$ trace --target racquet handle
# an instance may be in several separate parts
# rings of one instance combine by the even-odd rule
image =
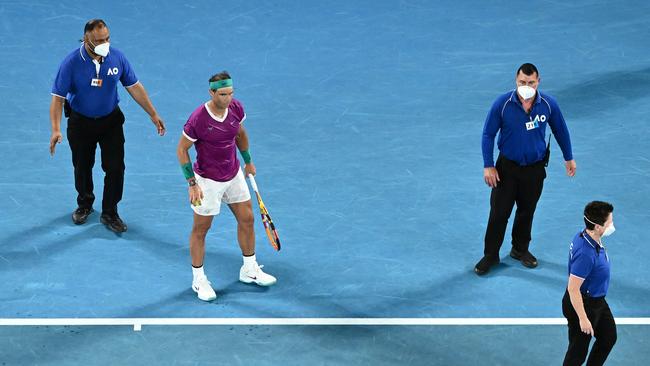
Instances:
[[[258,193],[258,188],[255,180],[253,175],[252,174],[248,174],[248,177],[250,181],[252,187],[254,191],[254,192]]]

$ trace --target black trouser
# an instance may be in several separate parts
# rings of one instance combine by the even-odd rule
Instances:
[[[617,333],[615,321],[608,305],[604,297],[596,298],[587,297],[582,295],[585,311],[594,331],[595,342],[587,360],[587,366],[603,365],[617,339]],[[586,358],[591,338],[591,335],[585,334],[581,330],[578,316],[570,301],[569,292],[565,292],[562,302],[563,315],[568,319],[568,331],[569,345],[565,357],[563,366],[582,365]]]
[[[68,117],[67,136],[72,154],[72,160],[74,168],[75,186],[78,193],[77,202],[80,208],[91,208],[94,202],[92,170],[95,162],[95,153],[97,144],[100,143],[102,168],[105,173],[102,207],[102,213],[109,214],[117,214],[117,203],[122,199],[124,179],[124,141],[123,124],[125,120],[124,116],[119,107],[106,116],[99,118],[90,118],[72,111]]]
[[[484,255],[497,258],[503,241],[509,218],[515,202],[517,206],[512,232],[512,244],[514,249],[521,252],[528,251],[530,241],[533,218],[537,203],[541,195],[546,174],[543,161],[527,166],[520,166],[516,163],[505,158],[500,153],[495,166],[500,178],[496,188],[492,189],[490,201],[490,214],[485,236],[485,242]]]

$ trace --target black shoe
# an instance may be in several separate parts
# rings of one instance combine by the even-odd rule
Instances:
[[[84,224],[89,216],[94,210],[91,208],[83,208],[79,207],[73,212],[72,217],[73,222],[77,225],[79,225]]]
[[[491,267],[500,263],[500,259],[497,257],[495,258],[487,256],[484,256],[476,265],[474,269],[475,273],[479,275],[483,275],[489,272],[489,271]]]
[[[106,224],[107,228],[117,233],[122,233],[127,231],[127,226],[121,219],[117,214],[102,214],[100,218],[101,223]]]
[[[521,261],[521,262],[524,266],[529,268],[533,268],[537,267],[538,263],[536,258],[528,251],[524,252],[520,252],[513,248],[510,253],[510,256],[514,259]]]

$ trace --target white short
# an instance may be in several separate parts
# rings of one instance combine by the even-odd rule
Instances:
[[[235,203],[244,202],[250,200],[251,196],[241,168],[240,168],[236,176],[228,182],[220,182],[205,178],[195,174],[196,180],[203,193],[203,198],[200,206],[191,205],[191,207],[196,214],[203,216],[211,216],[218,215],[220,211],[221,203],[231,204]]]

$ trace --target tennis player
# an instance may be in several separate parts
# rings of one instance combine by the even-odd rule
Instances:
[[[237,220],[237,232],[238,240],[243,256],[243,265],[240,270],[239,280],[245,283],[254,283],[261,286],[269,286],[276,283],[276,278],[262,271],[256,260],[255,247],[254,221],[250,194],[236,152],[237,146],[245,163],[245,173],[255,175],[256,171],[249,152],[249,139],[243,124],[246,117],[242,104],[232,96],[234,92],[232,79],[226,70],[209,78],[209,91],[211,99],[196,109],[190,116],[184,127],[177,149],[177,154],[184,175],[189,185],[189,200],[194,213],[193,227],[190,236],[190,249],[193,271],[193,279],[192,288],[203,302],[216,299],[216,294],[204,272],[205,238],[215,215],[219,214],[222,201],[227,204]],[[190,159],[189,149],[195,145],[197,157],[193,167]]]

